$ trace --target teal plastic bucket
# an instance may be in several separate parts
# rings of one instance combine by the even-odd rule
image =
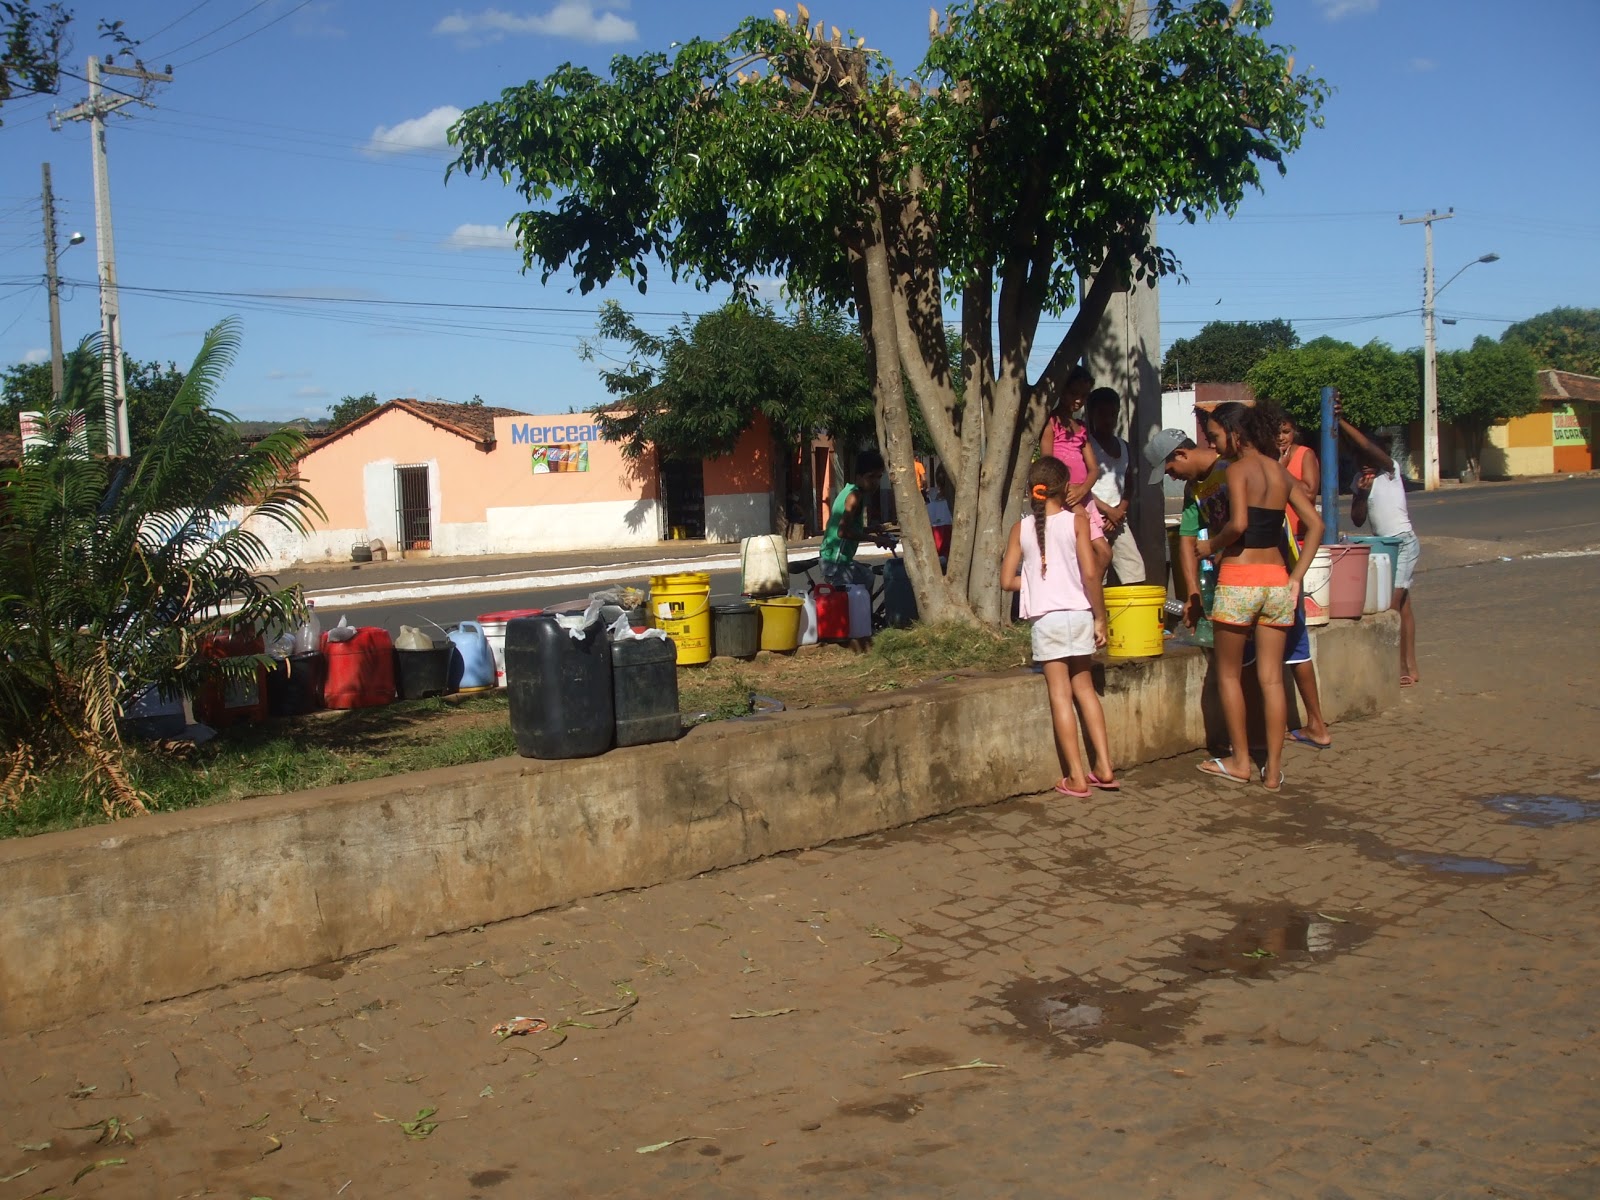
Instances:
[[[1384,554],[1390,559],[1391,569],[1391,578],[1398,578],[1398,556],[1405,539],[1401,537],[1359,536],[1346,536],[1343,540],[1349,543],[1369,545],[1371,554]]]

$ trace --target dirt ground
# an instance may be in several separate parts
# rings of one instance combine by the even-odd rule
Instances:
[[[699,877],[0,1042],[0,1196],[111,1197],[731,1197],[1575,1197],[1600,1196],[1600,1048],[1592,985],[1600,960],[1600,738],[1600,644],[1574,596],[1595,596],[1596,560],[1588,557],[1428,571],[1416,587],[1424,680],[1384,717],[1336,726],[1333,751],[1291,750],[1284,794],[1202,780],[1187,759],[1128,769],[1122,793],[1082,802],[1035,796]],[[545,1032],[498,1039],[494,1025],[520,1015],[549,1021]]]

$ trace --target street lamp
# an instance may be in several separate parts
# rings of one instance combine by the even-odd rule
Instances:
[[[1400,224],[1423,224],[1425,231],[1425,261],[1423,318],[1425,336],[1423,433],[1424,437],[1424,486],[1426,490],[1436,490],[1439,485],[1440,470],[1434,305],[1437,294],[1473,265],[1498,261],[1498,253],[1488,253],[1468,262],[1446,281],[1445,286],[1435,289],[1433,263],[1433,222],[1453,219],[1454,214],[1452,209],[1442,214],[1432,210],[1422,216],[1407,219],[1401,214]]]

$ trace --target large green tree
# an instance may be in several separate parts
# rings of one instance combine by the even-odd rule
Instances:
[[[149,686],[190,692],[214,674],[254,675],[255,661],[219,661],[204,653],[207,637],[232,627],[288,627],[302,607],[296,591],[277,591],[257,575],[268,554],[253,526],[267,520],[304,532],[307,516],[321,513],[295,470],[305,436],[294,428],[283,428],[246,448],[231,435],[232,419],[211,404],[238,342],[231,322],[212,329],[149,438],[134,441],[129,458],[106,458],[99,336],[67,356],[63,392],[43,408],[44,444],[28,448],[20,465],[0,471],[0,748],[0,777],[24,778],[30,766],[59,755],[82,762],[86,788],[112,815],[143,810],[146,800],[127,771],[118,724],[128,704]]]
[[[1181,338],[1172,343],[1162,357],[1162,386],[1171,389],[1196,383],[1233,383],[1243,381],[1251,368],[1269,353],[1296,348],[1300,339],[1288,321],[1276,319],[1262,322],[1215,321],[1208,323],[1192,338]]]
[[[1268,355],[1247,373],[1246,380],[1258,398],[1276,401],[1304,428],[1320,428],[1320,388],[1331,385],[1340,391],[1346,420],[1365,428],[1403,424],[1420,416],[1422,391],[1420,356],[1414,351],[1397,351],[1377,339],[1361,347],[1324,336],[1292,350],[1279,350]]]
[[[1536,369],[1554,369],[1600,377],[1600,308],[1558,307],[1509,326],[1501,336],[1502,342],[1520,344],[1527,347],[1534,357]]]
[[[929,50],[908,78],[865,42],[813,24],[807,9],[746,21],[726,37],[613,61],[609,78],[570,64],[468,111],[451,132],[459,156],[450,169],[500,178],[517,188],[529,207],[512,219],[526,263],[545,279],[565,267],[584,293],[619,277],[643,288],[656,262],[672,277],[745,288],[754,276],[784,276],[791,292],[853,307],[865,344],[878,435],[903,519],[908,565],[924,616],[1002,618],[997,564],[1039,416],[1088,345],[1113,294],[1176,270],[1175,258],[1155,241],[1151,215],[1172,212],[1187,220],[1234,211],[1268,164],[1279,171],[1325,99],[1322,81],[1294,72],[1290,51],[1265,37],[1272,11],[1267,0],[966,0],[933,17]],[[932,443],[954,478],[958,501],[947,571],[942,574],[915,481],[907,380],[920,404]],[[1040,319],[1078,307],[1055,345],[1040,344]],[[960,362],[947,353],[946,321],[960,322]],[[963,406],[953,376],[965,372]]]
[[[602,305],[597,341],[583,344],[583,357],[598,361],[608,343],[623,348],[624,361],[600,371],[602,382],[617,401],[593,410],[603,435],[635,460],[649,456],[705,458],[728,453],[757,416],[766,418],[772,431],[778,474],[775,491],[778,524],[786,520],[787,462],[818,433],[829,432],[842,447],[871,438],[875,411],[862,341],[840,311],[807,309],[784,321],[768,306],[736,299],[721,308],[675,326],[662,335],[648,333],[614,300]]]
[[[358,396],[347,395],[328,407],[328,417],[326,432],[330,433],[338,430],[381,406],[375,393],[369,392]]]
[[[1539,393],[1536,362],[1532,351],[1519,341],[1499,342],[1486,336],[1477,337],[1470,349],[1441,353],[1437,355],[1439,412],[1441,419],[1455,425],[1463,434],[1473,474],[1480,473],[1482,448],[1489,427],[1499,421],[1528,414],[1539,406]]]
[[[138,446],[155,433],[171,402],[183,385],[186,373],[173,362],[162,363],[158,361],[139,362],[124,354],[123,360],[131,442]],[[0,377],[0,418],[7,428],[15,430],[19,413],[26,411],[43,411],[50,405],[51,369],[47,362],[13,364]]]

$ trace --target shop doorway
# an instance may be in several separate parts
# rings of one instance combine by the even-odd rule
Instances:
[[[700,459],[671,459],[662,463],[661,479],[666,511],[666,537],[673,540],[690,539],[703,539],[705,535],[705,497],[703,463]]]

